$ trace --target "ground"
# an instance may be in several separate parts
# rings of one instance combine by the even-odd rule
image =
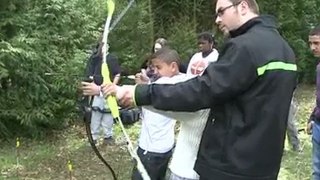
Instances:
[[[16,149],[16,143],[14,139],[8,142],[0,141],[0,180],[4,179],[31,180],[37,179],[46,180],[85,180],[89,179],[102,180],[113,180],[109,171],[96,156],[87,142],[84,126],[79,123],[66,130],[58,131],[44,141],[40,141],[23,139],[20,140],[20,147]],[[283,158],[278,180],[305,180],[310,179],[311,171],[311,149],[310,136],[301,130],[299,136],[301,140],[302,150],[300,153],[292,151],[287,142]],[[99,145],[99,149],[102,154],[115,171],[119,180],[129,180],[133,164],[129,154],[123,141],[123,136],[120,132],[119,127],[116,127],[117,141],[119,145],[110,147],[110,146]],[[297,124],[299,129],[304,128],[315,101],[314,92],[314,86],[303,85],[298,87],[297,91],[295,95],[298,99],[299,109],[297,117]],[[131,139],[136,140],[139,132],[139,122],[127,130]],[[69,171],[67,163],[70,159],[72,166],[72,171]]]

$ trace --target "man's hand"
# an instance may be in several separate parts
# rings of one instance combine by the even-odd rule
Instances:
[[[114,96],[115,95],[116,95],[118,88],[118,86],[113,83],[109,84],[105,84],[101,86],[101,90],[105,98],[106,97],[110,95]]]
[[[104,95],[104,96],[115,95],[119,102],[120,106],[125,107],[132,107],[135,105],[134,102],[134,94],[135,86],[130,85],[118,86],[117,86],[113,84],[102,85],[102,91]]]
[[[310,121],[307,125],[306,130],[307,134],[310,134],[308,135],[312,134],[312,128],[314,121]]]
[[[135,83],[138,84],[146,84],[150,81],[148,77],[143,75],[142,73],[137,73],[135,76]]]
[[[81,82],[81,86],[80,88],[82,91],[83,95],[90,96],[99,95],[100,93],[100,87],[94,83],[92,81],[91,83],[87,82]]]
[[[150,80],[147,75],[145,70],[143,69],[142,68],[141,73],[137,73],[135,76],[135,80],[136,84],[147,84]]]

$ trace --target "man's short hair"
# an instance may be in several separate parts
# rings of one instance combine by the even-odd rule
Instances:
[[[315,27],[310,31],[309,36],[315,36],[313,35],[320,36],[320,25]]]
[[[180,64],[180,57],[176,50],[171,49],[166,47],[165,47],[163,48],[162,48],[153,54],[151,55],[150,60],[151,62],[154,59],[158,59],[165,62],[165,63],[169,64],[173,62],[176,62],[179,66]]]
[[[228,0],[233,3],[231,4],[236,4],[242,2],[240,1],[245,1],[247,2],[249,7],[252,11],[253,12],[256,14],[259,14],[259,7],[256,1],[257,0]]]

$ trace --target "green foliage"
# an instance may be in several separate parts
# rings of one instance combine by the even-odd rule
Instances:
[[[274,1],[258,1],[260,5],[262,12],[274,15],[277,19],[279,27],[279,30],[284,37],[289,43],[295,51],[297,59],[299,71],[299,80],[303,82],[314,82],[315,78],[315,64],[317,63],[315,59],[311,54],[307,43],[308,39],[308,34],[311,28],[319,24],[320,16],[318,12],[320,5],[319,1],[315,0],[281,0],[283,1],[278,0]]]
[[[74,0],[70,1],[62,0],[37,0],[33,1],[1,1],[0,16],[0,86],[0,137],[4,137],[20,135],[27,135],[38,136],[51,129],[62,128],[72,120],[77,119],[77,89],[89,55],[100,37],[107,13],[106,1],[98,0],[89,1],[85,0]],[[138,69],[149,49],[151,43],[148,19],[148,4],[142,2],[131,8],[111,34],[110,40],[111,52],[118,55],[124,69]],[[116,5],[116,17],[128,3],[120,0]],[[56,73],[56,76],[46,76],[46,73]]]
[[[150,39],[151,35],[150,26],[148,15],[148,3],[143,1],[139,2],[140,3],[135,3],[131,9],[129,9],[121,21],[110,35],[110,52],[117,55],[121,64],[123,71],[131,72],[132,73],[136,72],[144,61],[147,55],[151,49],[150,44],[154,40]],[[123,10],[126,5],[126,1],[121,2],[123,3],[116,4],[118,8],[116,9],[117,11],[115,17]]]
[[[171,46],[178,51],[181,57],[182,61],[188,62],[191,57],[197,50],[197,45],[196,32],[193,25],[195,25],[191,22],[190,22],[189,18],[185,17],[187,18],[181,18],[180,21],[175,23],[175,25],[167,29],[168,37],[171,43]]]
[[[83,73],[84,62],[87,58],[86,50],[96,39],[98,34],[97,29],[99,24],[94,10],[91,14],[87,11],[96,7],[96,3],[93,1],[88,2],[84,0],[71,1],[53,0],[48,0],[44,1],[7,1],[7,8],[1,9],[1,17],[0,32],[2,39],[0,43],[0,76],[1,80],[0,99],[1,122],[0,128],[1,136],[12,134],[18,131],[27,134],[38,135],[43,128],[52,127],[59,127],[66,122],[65,118],[71,118],[76,106],[75,96],[76,98],[77,83],[77,79],[69,75],[79,75]],[[64,76],[50,77],[45,76],[46,72],[58,72]]]

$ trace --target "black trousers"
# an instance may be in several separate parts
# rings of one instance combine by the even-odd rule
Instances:
[[[145,151],[139,147],[137,151],[137,155],[138,155],[148,174],[151,180],[164,180],[165,178],[166,172],[168,165],[170,159],[172,155],[172,149],[168,152],[164,153],[160,153],[148,152],[144,155]],[[143,180],[136,166],[136,164],[133,169],[132,178],[132,180]]]

